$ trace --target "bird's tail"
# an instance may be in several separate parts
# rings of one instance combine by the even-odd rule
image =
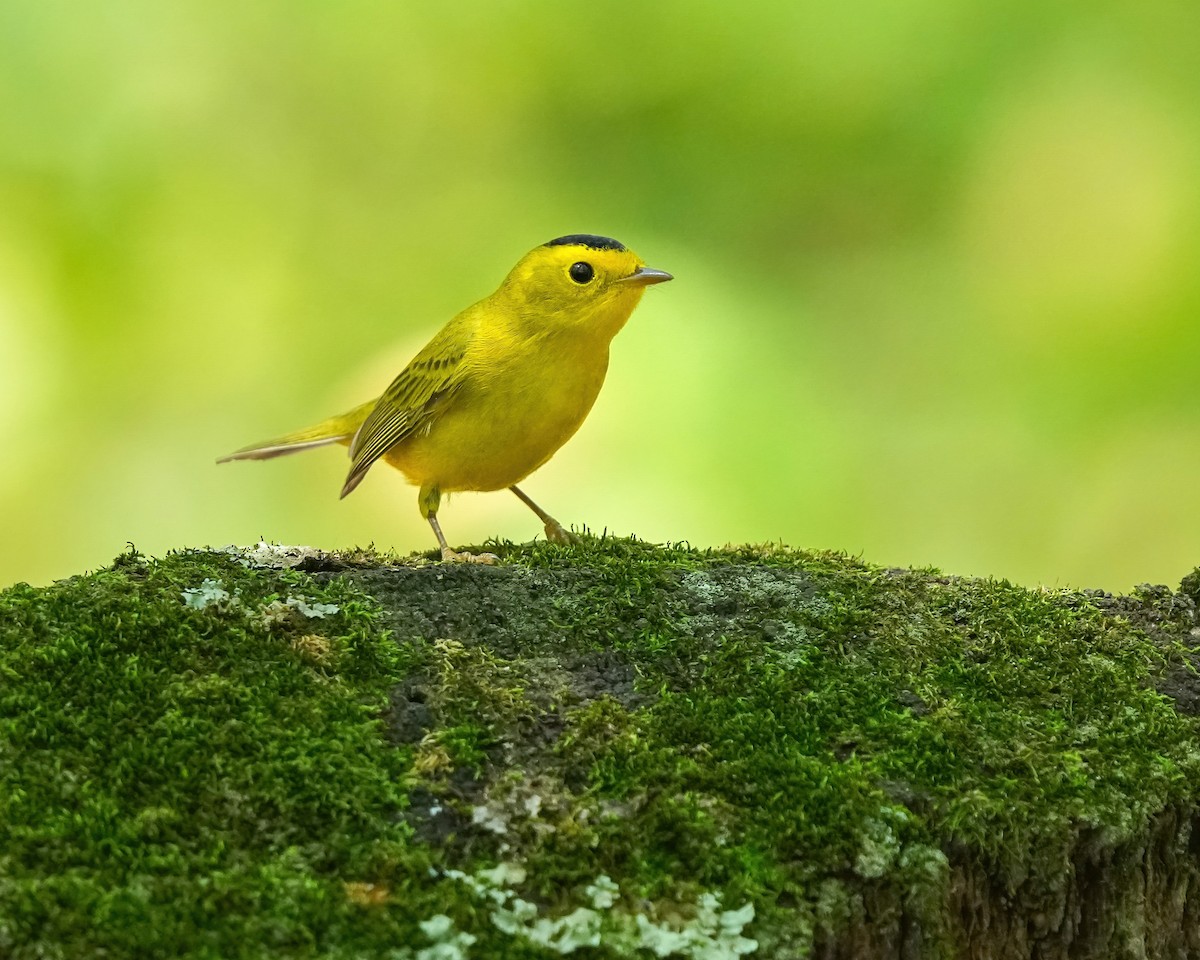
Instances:
[[[376,404],[377,400],[372,400],[346,413],[332,417],[317,424],[274,439],[247,446],[219,459],[217,464],[235,460],[268,459],[334,443],[349,444],[362,423]]]

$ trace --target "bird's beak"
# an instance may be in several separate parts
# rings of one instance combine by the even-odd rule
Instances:
[[[621,279],[624,282],[630,282],[639,285],[649,285],[669,281],[673,279],[673,275],[664,271],[653,269],[648,267],[642,266],[629,276]]]

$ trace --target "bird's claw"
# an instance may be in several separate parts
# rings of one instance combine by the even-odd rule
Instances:
[[[548,542],[565,545],[580,543],[578,536],[569,531],[556,521],[546,522],[544,528]]]
[[[450,563],[472,563],[488,565],[496,565],[500,559],[497,555],[490,553],[473,554],[468,552],[458,552],[445,547],[442,552],[442,561]]]

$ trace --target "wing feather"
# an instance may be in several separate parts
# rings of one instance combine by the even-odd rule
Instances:
[[[442,403],[461,386],[464,373],[463,361],[474,327],[462,314],[453,320],[422,349],[388,387],[357,431],[350,446],[351,467],[340,496],[344,497],[359,484],[373,463],[393,446],[432,424]]]

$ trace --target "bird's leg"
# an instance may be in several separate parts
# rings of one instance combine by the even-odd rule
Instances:
[[[561,544],[566,544],[578,542],[578,538],[566,529],[556,520],[542,509],[523,492],[517,486],[513,485],[509,489],[536,514],[543,523],[546,536],[549,541]]]
[[[490,553],[473,554],[469,552],[453,550],[448,544],[446,540],[435,515],[431,515],[427,518],[439,543],[443,562],[467,562],[491,565],[500,561],[497,555]]]
[[[440,490],[435,486],[421,487],[419,495],[419,505],[422,513],[429,523],[439,543],[443,562],[469,562],[491,564],[498,562],[499,558],[492,553],[474,554],[454,551],[447,543],[436,516],[440,500]]]

